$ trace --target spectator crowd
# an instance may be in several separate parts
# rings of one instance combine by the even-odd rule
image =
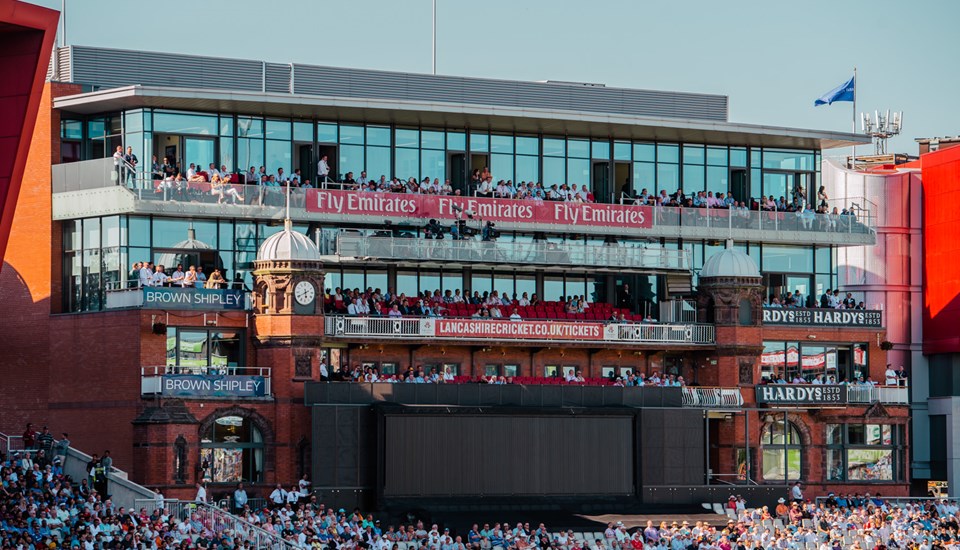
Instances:
[[[37,433],[29,424],[23,435],[24,451],[0,457],[0,548],[33,549],[79,548],[84,550],[196,548],[201,549],[245,549],[257,547],[254,526],[287,541],[291,547],[334,550],[841,550],[934,550],[960,547],[957,501],[928,499],[902,502],[875,494],[831,494],[815,502],[804,498],[799,482],[772,508],[765,506],[750,507],[741,496],[730,496],[726,523],[674,521],[629,528],[621,522],[609,523],[602,532],[584,534],[570,529],[550,529],[544,523],[514,522],[475,523],[461,532],[438,523],[428,523],[410,516],[396,524],[388,524],[370,514],[325,506],[312,492],[307,475],[286,489],[278,483],[265,498],[252,498],[243,483],[238,484],[226,501],[231,512],[242,521],[216,521],[210,511],[206,486],[197,484],[196,505],[159,500],[136,510],[115,506],[105,488],[84,478],[79,483],[63,473],[62,464],[69,441],[66,434],[57,442],[46,428]]]

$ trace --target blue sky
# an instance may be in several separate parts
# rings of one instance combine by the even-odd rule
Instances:
[[[850,102],[814,108],[813,99],[849,78],[855,65],[858,69],[858,111],[903,110],[905,134],[891,141],[890,150],[916,154],[915,137],[960,135],[960,111],[953,108],[960,85],[960,69],[955,38],[960,2],[953,0],[914,2],[882,0],[808,0],[801,2],[687,0],[683,1],[596,0],[589,2],[566,0],[438,0],[438,73],[522,80],[561,80],[603,83],[610,86],[725,94],[730,97],[730,121],[827,130],[850,131],[852,111]],[[67,41],[74,44],[424,73],[431,72],[431,0],[272,0],[167,0],[163,1],[67,0]],[[30,0],[59,10],[60,0]]]

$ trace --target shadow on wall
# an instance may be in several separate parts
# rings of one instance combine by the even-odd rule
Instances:
[[[3,306],[3,312],[0,316],[0,332],[3,336],[3,343],[0,347],[0,390],[0,431],[19,435],[28,421],[39,427],[51,421],[48,413],[49,389],[50,319],[50,302],[47,298],[35,302],[23,276],[10,264],[4,263],[0,272],[0,296]],[[56,431],[54,422],[50,427]]]
[[[923,354],[960,353],[960,315],[960,283],[956,283],[954,291],[956,293],[950,301],[936,313],[932,315],[928,297],[924,303],[923,334]],[[927,282],[925,277],[923,288],[927,289]]]

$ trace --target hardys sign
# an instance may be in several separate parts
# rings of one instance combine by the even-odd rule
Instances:
[[[882,326],[882,312],[873,310],[846,310],[826,308],[763,308],[763,324],[770,325],[794,325],[878,328]]]
[[[251,397],[262,397],[266,395],[265,378],[261,376],[229,375],[163,375],[161,381],[161,395],[168,397],[226,397],[230,398]]]
[[[532,200],[499,199],[427,195],[307,189],[305,207],[308,212],[361,216],[411,218],[419,221],[429,219],[452,220],[469,215],[486,221],[512,223],[538,223],[545,224],[645,228],[652,227],[652,212],[650,207]]]
[[[783,406],[811,405],[830,406],[847,404],[847,387],[843,385],[798,385],[768,384],[756,387],[756,398],[758,404],[778,405]]]
[[[242,310],[246,308],[246,300],[245,293],[240,290],[151,287],[143,288],[143,308],[195,310]]]

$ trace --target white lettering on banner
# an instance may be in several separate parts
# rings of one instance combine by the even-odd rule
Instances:
[[[224,293],[213,291],[191,290],[170,289],[172,290],[145,290],[145,304],[150,305],[159,303],[168,304],[207,305],[230,307],[239,306],[243,294],[237,293]]]
[[[759,403],[789,404],[822,403],[844,403],[842,387],[827,385],[785,385],[770,384],[757,387]]]
[[[437,325],[437,336],[484,337],[543,338],[601,340],[603,336],[603,326],[598,324],[582,323],[556,323],[523,321],[525,322],[478,320],[438,320]]]
[[[393,193],[362,193],[350,191],[307,189],[306,211],[332,214],[373,216],[377,215],[412,218],[435,218],[447,220],[454,219],[468,212],[479,219],[511,223],[524,223],[528,222],[571,225],[582,224],[605,226],[652,227],[652,218],[648,214],[651,207],[605,204],[532,201],[426,195],[413,195]]]
[[[771,324],[800,324],[842,326],[882,326],[881,311],[852,310],[818,309],[764,308],[763,313],[763,322]]]

